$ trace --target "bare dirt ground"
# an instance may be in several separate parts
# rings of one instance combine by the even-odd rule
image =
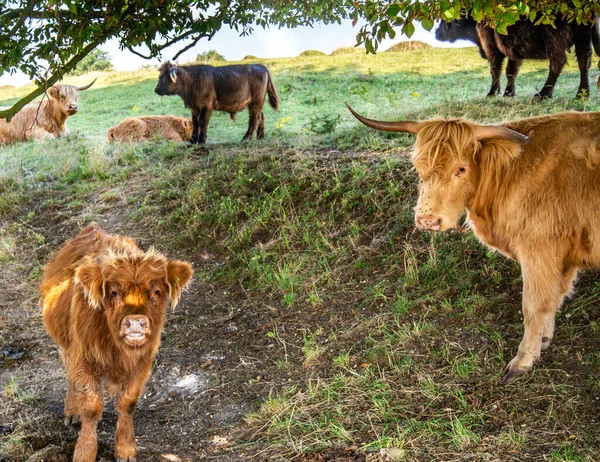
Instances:
[[[293,312],[280,312],[266,300],[256,299],[241,288],[232,292],[195,277],[174,313],[170,313],[155,367],[134,415],[139,461],[260,460],[266,459],[256,447],[246,451],[243,415],[254,409],[276,381],[291,382],[297,377],[281,377],[270,355],[276,345],[266,334],[275,324],[291,345],[301,343],[301,333]],[[80,216],[71,216],[56,210],[45,210],[24,226],[5,219],[1,226],[5,229],[19,225],[18,243],[13,250],[15,258],[5,265],[0,276],[0,384],[17,383],[17,388],[0,396],[0,423],[0,438],[15,440],[9,453],[0,453],[0,462],[70,461],[78,433],[78,428],[63,426],[63,406],[66,384],[58,349],[44,329],[38,302],[37,282],[29,276],[84,225],[85,216],[93,215],[96,222],[111,233],[132,236],[145,248],[154,244],[170,257],[191,260],[197,272],[204,265],[223,265],[203,250],[180,248],[175,251],[162,248],[164,239],[148,230],[141,232],[127,221],[125,210],[118,207],[103,215],[90,204]],[[113,401],[106,396],[103,417],[98,426],[99,461],[111,461],[117,415]],[[366,460],[364,454],[354,448],[339,448],[303,460],[335,460],[339,461]],[[315,312],[303,317],[303,328],[329,317],[328,312]]]
[[[294,458],[306,462],[335,461],[339,462],[408,460],[423,461],[600,461],[599,399],[598,365],[600,304],[596,303],[598,273],[586,272],[577,283],[577,294],[560,318],[555,343],[531,375],[514,385],[501,386],[499,357],[515,351],[523,331],[520,304],[520,279],[506,259],[486,266],[476,259],[487,259],[483,250],[466,249],[474,255],[461,255],[463,264],[504,273],[506,283],[490,287],[474,277],[463,284],[494,302],[477,310],[460,314],[448,308],[430,309],[425,298],[420,308],[401,319],[407,327],[428,323],[430,330],[394,345],[398,354],[415,362],[391,377],[393,403],[413,425],[453,419],[464,405],[479,410],[481,439],[474,445],[446,443],[448,427],[431,430],[428,442],[416,428],[407,442],[409,454],[393,459],[379,452],[362,451],[353,446],[330,449]],[[352,367],[359,370],[369,332],[353,330],[356,325],[374,326],[381,315],[375,302],[355,311],[348,308],[366,292],[349,277],[342,291],[316,307],[305,304],[301,309],[282,306],[281,299],[274,300],[236,285],[224,287],[196,276],[175,311],[169,314],[155,368],[134,415],[140,461],[287,461],[292,450],[278,454],[259,431],[246,425],[243,417],[260,406],[271,390],[297,384],[300,390],[311,378],[330,377],[333,359],[340,351],[324,351],[322,362],[310,369],[303,366],[303,333],[321,328],[344,337],[344,350],[360,352],[351,358]],[[0,462],[61,462],[71,460],[78,429],[63,426],[62,410],[66,385],[57,347],[45,331],[37,301],[41,268],[64,242],[93,220],[110,233],[131,236],[145,249],[152,244],[172,258],[189,260],[199,276],[203,269],[223,266],[229,263],[196,242],[189,242],[165,231],[166,226],[144,226],[149,220],[134,221],[130,218],[139,205],[125,195],[112,198],[109,205],[98,199],[104,191],[83,192],[78,207],[52,206],[61,190],[35,191],[15,214],[0,216],[0,242],[13,244],[0,252],[0,360],[0,450]],[[99,425],[99,461],[112,461],[116,415],[113,402],[107,396],[103,418]],[[463,359],[467,351],[480,362],[475,372],[458,376],[448,360]],[[439,386],[430,397],[418,372],[433,373]],[[355,278],[376,281],[384,277],[370,266],[356,271]],[[129,178],[129,187],[144,198],[143,185],[147,178]],[[280,368],[275,361],[282,357],[284,343],[294,367]],[[412,233],[413,249],[423,240],[423,255],[428,255],[428,237]],[[366,429],[355,437],[357,441],[373,441]],[[364,251],[373,252],[371,236],[365,236]],[[429,442],[439,434],[445,439],[437,447]],[[373,339],[384,345],[382,332],[372,332]],[[350,419],[356,419],[366,409],[357,407]],[[457,305],[460,288],[449,303]]]

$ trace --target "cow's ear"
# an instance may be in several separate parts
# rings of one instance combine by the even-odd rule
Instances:
[[[176,83],[178,75],[178,72],[176,67],[171,67],[169,73],[170,78],[173,83]]]
[[[189,263],[177,260],[174,260],[169,262],[167,267],[168,279],[172,308],[175,308],[178,303],[182,291],[188,284],[193,274],[192,266]]]
[[[59,95],[59,91],[57,87],[53,86],[49,88],[48,88],[47,92],[49,96],[50,97],[54,99],[58,99]]]
[[[101,268],[97,263],[90,261],[78,267],[75,271],[75,283],[76,283],[82,286],[85,295],[88,302],[91,307],[96,309],[100,308],[101,301],[103,296],[103,285]]]

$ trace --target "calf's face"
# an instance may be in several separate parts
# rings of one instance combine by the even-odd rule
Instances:
[[[83,287],[85,295],[91,307],[103,310],[110,333],[115,343],[125,348],[138,348],[153,344],[159,337],[165,322],[167,308],[170,303],[174,307],[178,302],[182,289],[188,284],[193,272],[189,263],[178,261],[167,261],[165,257],[150,251],[143,258],[132,258],[120,256],[111,256],[100,262],[88,261],[76,270],[76,280]]]
[[[161,96],[168,95],[172,95],[176,94],[178,88],[177,83],[179,71],[176,66],[171,65],[170,63],[167,63],[159,69],[160,73],[158,83],[155,89],[155,93]]]

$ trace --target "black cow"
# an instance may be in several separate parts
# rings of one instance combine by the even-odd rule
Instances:
[[[555,84],[567,60],[566,53],[568,48],[574,45],[580,72],[580,81],[577,96],[582,97],[589,96],[590,89],[588,75],[592,55],[591,42],[597,54],[600,54],[600,40],[597,23],[586,25],[557,20],[554,25],[535,25],[528,20],[522,20],[507,28],[507,35],[502,35],[491,27],[478,23],[469,16],[458,20],[440,23],[435,35],[438,40],[453,42],[459,39],[469,40],[476,44],[482,57],[488,60],[493,83],[487,96],[494,96],[500,93],[500,79],[504,58],[509,57],[506,71],[507,85],[503,96],[515,96],[515,81],[522,63],[523,59],[550,59],[550,68],[548,78],[542,89],[535,97],[540,99],[551,98]]]
[[[234,65],[217,67],[202,65],[178,66],[166,61],[159,69],[160,73],[158,83],[154,91],[159,95],[178,95],[183,99],[185,106],[192,111],[193,128],[191,142],[201,144],[206,142],[206,131],[213,110],[228,112],[234,121],[236,113],[248,108],[249,112],[249,127],[242,140],[251,138],[255,130],[257,139],[264,139],[264,118],[263,107],[266,93],[273,109],[277,110],[279,105],[279,99],[277,91],[269,72],[266,67],[257,64],[245,65]]]

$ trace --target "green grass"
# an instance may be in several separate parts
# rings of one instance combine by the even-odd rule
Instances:
[[[155,96],[156,70],[100,74],[96,85],[81,95],[81,112],[68,120],[72,135],[53,141],[32,142],[3,148],[0,156],[0,261],[6,270],[25,275],[32,288],[39,280],[43,258],[27,262],[18,252],[27,245],[35,256],[55,225],[81,226],[92,220],[116,224],[128,221],[142,238],[146,230],[162,237],[157,244],[190,260],[206,254],[209,263],[197,265],[200,276],[229,291],[242,291],[248,304],[273,313],[262,337],[274,343],[269,352],[270,381],[253,380],[244,386],[263,398],[237,435],[251,446],[284,458],[337,447],[356,447],[368,454],[385,449],[413,460],[597,460],[596,401],[599,392],[597,350],[580,354],[583,339],[598,337],[598,286],[585,279],[559,319],[557,343],[533,373],[515,386],[500,386],[499,371],[516,348],[522,331],[520,309],[520,272],[517,265],[486,249],[469,233],[429,234],[415,231],[412,212],[417,196],[417,179],[407,155],[413,139],[408,135],[383,134],[360,126],[344,107],[345,100],[366,116],[387,119],[466,116],[484,123],[567,110],[599,110],[600,98],[594,89],[589,101],[572,100],[579,80],[573,58],[559,81],[553,101],[534,102],[531,97],[544,82],[547,63],[526,62],[519,78],[517,99],[484,98],[490,85],[487,64],[474,49],[429,49],[367,55],[360,53],[259,60],[271,69],[282,100],[278,114],[266,108],[266,140],[238,143],[246,129],[245,113],[233,124],[227,114],[215,113],[208,131],[208,151],[169,142],[111,145],[105,141],[105,130],[126,117],[150,114],[188,115],[179,97]],[[0,89],[1,106],[28,90]],[[94,77],[89,75],[69,81],[80,85]],[[18,400],[18,388],[4,393]]]

